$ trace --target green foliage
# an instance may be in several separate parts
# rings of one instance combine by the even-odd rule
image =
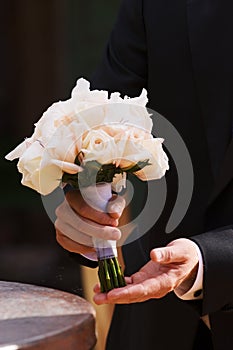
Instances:
[[[78,155],[75,160],[75,164],[83,167],[83,171],[75,174],[64,173],[62,178],[62,182],[68,184],[77,189],[81,187],[86,187],[98,183],[103,182],[112,183],[113,179],[116,174],[131,173],[133,174],[146,166],[150,164],[148,159],[143,161],[141,161],[134,165],[130,167],[125,168],[121,168],[112,163],[108,164],[103,164],[103,165],[96,161],[89,161],[83,166],[80,161],[80,155]]]

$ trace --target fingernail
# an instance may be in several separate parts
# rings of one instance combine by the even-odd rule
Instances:
[[[121,206],[117,204],[113,204],[112,206],[111,204],[110,211],[112,213],[121,213],[122,209],[122,207]]]
[[[158,251],[157,249],[156,254],[157,261],[161,261],[163,256],[161,251],[159,249]]]
[[[114,230],[113,232],[112,230],[112,238],[113,240],[117,240],[120,239],[121,234],[120,233],[118,230]]]

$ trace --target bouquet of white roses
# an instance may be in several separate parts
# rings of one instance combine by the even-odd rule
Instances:
[[[112,195],[112,191],[124,187],[127,173],[131,173],[144,181],[161,178],[168,168],[168,159],[162,148],[163,139],[153,137],[151,133],[152,127],[152,120],[146,108],[147,100],[147,93],[144,88],[139,97],[133,98],[121,97],[119,93],[113,93],[108,97],[108,91],[90,90],[90,83],[81,77],[77,82],[69,100],[54,103],[43,115],[40,120],[36,123],[33,135],[25,140],[6,156],[9,161],[19,157],[18,169],[22,176],[22,184],[31,188],[43,195],[47,195],[61,185],[68,184],[80,190],[85,200],[91,205],[100,210],[106,210],[107,204]],[[117,258],[116,245],[115,241],[105,241],[101,239],[93,239],[93,244],[96,248],[99,265],[99,276],[102,290],[107,291],[115,287],[123,286],[125,282]],[[75,240],[75,236],[70,238]]]

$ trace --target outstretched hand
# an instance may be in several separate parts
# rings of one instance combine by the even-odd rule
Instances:
[[[191,240],[182,238],[175,240],[165,247],[161,248],[153,249],[150,254],[151,260],[137,272],[131,276],[126,278],[127,286],[122,288],[116,288],[107,293],[100,293],[99,285],[96,285],[94,289],[94,300],[96,304],[102,304],[109,303],[113,304],[117,303],[122,304],[141,302],[154,298],[161,298],[179,286],[182,282],[186,281],[190,288],[196,276],[198,265],[198,257],[195,245]]]

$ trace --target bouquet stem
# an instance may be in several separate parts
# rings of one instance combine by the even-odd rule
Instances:
[[[98,260],[98,267],[99,265],[98,274],[100,283],[101,291],[102,292],[107,292],[115,288],[123,287],[126,285],[124,276],[122,272],[121,267],[119,264],[117,257],[112,257],[114,258],[109,258],[101,260]]]
[[[124,287],[126,284],[124,276],[120,265],[117,256],[116,241],[105,240],[98,238],[93,238],[93,243],[97,253],[98,261],[98,275],[100,284],[101,292],[107,292],[115,288]],[[103,183],[99,184],[96,184],[96,186],[90,186],[82,189],[82,193],[86,201],[96,209],[106,211],[106,207],[108,202],[112,195],[111,188],[111,183]]]

